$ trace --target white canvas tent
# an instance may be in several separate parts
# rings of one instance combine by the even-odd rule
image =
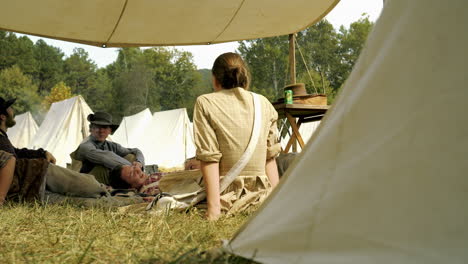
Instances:
[[[185,108],[166,111],[156,112],[152,117],[148,108],[143,111],[132,116],[124,117],[120,126],[113,136],[113,140],[125,147],[138,148],[142,151],[145,157],[145,161],[147,165],[157,164],[158,166],[167,168],[183,166],[185,159],[195,156],[195,147],[193,141],[193,130]]]
[[[234,252],[245,257],[251,257],[263,263],[468,263],[468,161],[468,142],[467,101],[468,36],[466,32],[468,3],[463,0],[446,2],[433,0],[386,0],[382,15],[377,22],[355,67],[332,108],[299,158],[288,171],[278,187],[258,212],[241,230],[227,246]]]
[[[34,120],[30,112],[27,112],[22,114],[15,116],[16,125],[8,129],[7,133],[10,140],[13,145],[17,148],[23,148],[28,147],[29,144],[38,130],[38,125]]]
[[[38,131],[29,147],[35,149],[42,148],[52,153],[57,160],[57,165],[63,166],[65,167],[67,163],[71,163],[70,153],[74,151],[85,137],[89,136],[89,123],[87,120],[87,116],[93,112],[80,95],[72,98],[58,102],[53,103]]]
[[[145,143],[143,136],[145,130],[149,125],[151,123],[152,115],[149,109],[148,108],[134,115],[125,117],[122,120],[119,127],[112,136],[114,142],[118,143],[125,147],[132,148],[141,148]]]

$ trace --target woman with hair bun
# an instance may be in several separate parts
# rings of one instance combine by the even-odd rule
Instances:
[[[200,96],[197,99],[194,110],[194,126],[195,144],[197,148],[196,158],[201,161],[201,167],[207,198],[208,211],[206,215],[209,220],[217,220],[222,212],[230,214],[245,210],[254,205],[262,202],[272,188],[276,186],[279,180],[275,159],[280,151],[280,146],[278,142],[276,121],[278,117],[277,112],[265,97],[257,94],[261,108],[261,125],[257,143],[254,147],[252,156],[240,173],[224,191],[220,194],[220,180],[238,161],[246,149],[250,141],[254,124],[254,112],[253,93],[249,92],[250,75],[247,67],[240,55],[233,53],[226,53],[221,55],[215,60],[212,70],[214,92]]]

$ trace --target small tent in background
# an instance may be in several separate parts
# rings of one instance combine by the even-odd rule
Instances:
[[[386,0],[382,14],[371,33],[356,65],[334,104],[300,157],[286,173],[280,184],[252,219],[244,225],[228,246],[234,253],[265,263],[360,263],[467,263],[468,257],[468,161],[468,142],[467,101],[468,36],[466,32],[468,3],[464,0],[443,1],[433,0]]]
[[[140,149],[141,149],[145,156],[146,165],[156,164],[161,167],[182,167],[186,158],[195,156],[195,148],[193,142],[193,133],[190,126],[190,121],[187,112],[185,108],[163,111],[154,113],[150,124],[144,131],[142,138],[144,142]]]
[[[186,108],[157,112],[152,115],[149,109],[146,109],[141,112],[131,116],[124,117],[119,127],[112,136],[113,141],[120,144],[125,147],[134,148],[138,148],[144,153],[146,165],[152,165],[156,164],[161,167],[171,168],[172,167],[181,167],[186,159],[195,156],[195,147],[193,141],[193,128],[188,117]]]
[[[63,166],[65,167],[67,163],[71,163],[70,153],[74,151],[85,137],[89,136],[89,123],[87,120],[87,116],[93,112],[81,96],[77,96],[72,98],[58,102],[52,104],[44,120],[29,147],[35,149],[42,148],[52,153],[57,160],[57,165]]]
[[[13,145],[17,148],[24,148],[29,146],[29,144],[35,135],[38,129],[38,125],[34,120],[30,112],[28,112],[15,116],[16,125],[8,129],[7,133],[9,138]]]
[[[113,141],[120,144],[125,147],[132,148],[140,148],[146,143],[143,138],[143,134],[146,129],[151,123],[152,115],[149,109],[147,107],[146,109],[134,115],[124,117],[119,127],[112,136]]]

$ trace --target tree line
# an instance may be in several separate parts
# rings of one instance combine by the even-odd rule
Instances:
[[[70,56],[66,57],[60,49],[49,45],[43,39],[34,43],[26,36],[19,36],[13,32],[0,31],[0,94],[4,97],[18,97],[15,109],[18,113],[29,111],[35,113],[47,111],[51,103],[65,99],[75,95],[82,95],[93,111],[109,111],[119,122],[123,116],[132,115],[148,107],[153,112],[185,107],[191,116],[196,97],[212,91],[211,74],[209,69],[197,69],[191,53],[173,48],[160,47],[148,48],[119,48],[116,61],[103,68],[98,68],[84,49],[76,48]],[[351,24],[349,28],[341,27],[337,30],[328,22],[324,20],[298,33],[296,48],[296,62],[297,82],[304,82],[309,93],[326,93],[332,101],[349,74],[373,25],[366,16]],[[288,36],[281,36],[252,40],[240,41],[238,51],[248,63],[252,76],[251,90],[262,94],[272,101],[283,96],[282,88],[289,83]]]

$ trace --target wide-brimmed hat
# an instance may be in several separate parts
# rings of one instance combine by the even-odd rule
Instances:
[[[327,105],[327,98],[325,94],[308,94],[304,83],[293,83],[295,84],[290,84],[284,87],[284,91],[291,90],[293,94],[293,104],[298,104],[321,105]],[[278,101],[273,103],[274,105],[277,104],[284,104],[285,102],[284,98],[279,98]]]
[[[96,113],[88,115],[87,120],[92,124],[98,125],[101,126],[107,126],[111,127],[113,133],[119,126],[118,124],[114,124],[112,121],[112,117],[109,113],[105,112],[96,112]]]
[[[6,111],[16,100],[16,98],[15,98],[8,100],[4,100],[1,96],[0,98],[0,113],[6,113]]]
[[[305,84],[303,83],[293,83],[295,84],[290,84],[284,87],[284,90],[292,90],[293,93],[293,97],[304,96],[309,96],[305,87]]]

